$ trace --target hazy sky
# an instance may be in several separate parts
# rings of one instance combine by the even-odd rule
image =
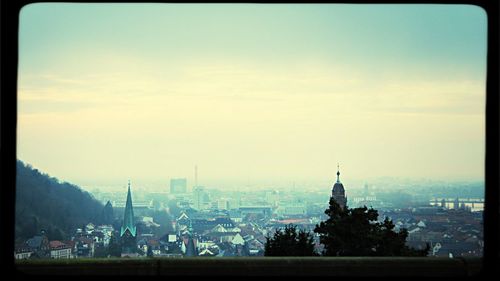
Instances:
[[[127,181],[168,183],[171,177],[185,177],[193,184],[194,165],[198,165],[199,184],[250,182],[334,181],[338,162],[341,166],[341,179],[345,182],[383,176],[456,180],[481,180],[484,173],[485,135],[486,15],[479,7],[460,5],[345,5],[173,4],[32,4],[21,10],[18,112],[18,158],[60,179],[83,185],[125,185]]]

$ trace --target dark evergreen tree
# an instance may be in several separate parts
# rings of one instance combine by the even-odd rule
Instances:
[[[61,241],[65,239],[65,236],[61,230],[57,227],[52,228],[52,227],[49,226],[48,236],[49,240],[57,240]]]
[[[147,256],[149,257],[153,257],[153,253],[152,248],[151,246],[148,246],[147,251]]]
[[[107,251],[107,255],[111,256],[112,257],[121,257],[121,244],[119,240],[118,238],[117,240],[118,234],[118,232],[116,232],[111,236]]]
[[[359,208],[350,209],[346,207],[342,208],[332,199],[330,199],[330,207],[324,212],[330,217],[325,221],[316,226],[314,232],[320,234],[320,241],[324,246],[323,255],[328,256],[427,256],[430,246],[428,244],[425,250],[417,250],[409,247],[405,244],[408,233],[405,228],[395,233],[394,226],[391,220],[387,218],[382,222],[378,222],[378,211],[372,208],[368,209],[366,206]]]
[[[173,219],[166,210],[155,210],[152,214],[153,220],[160,225],[158,228],[153,228],[153,233],[157,236],[161,236],[169,232],[173,232],[172,224],[171,223]]]
[[[314,240],[312,234],[303,230],[297,231],[297,226],[291,224],[286,226],[285,226],[284,230],[280,229],[277,229],[272,237],[266,237],[265,251],[264,256],[316,256],[317,254],[314,250]]]
[[[99,244],[96,244],[95,247],[94,253],[94,257],[99,258],[104,258],[108,256],[109,252],[109,248],[107,248]]]
[[[175,218],[179,217],[181,213],[182,209],[177,206],[177,201],[175,200],[169,200],[167,204],[169,212],[169,214]]]
[[[37,217],[33,215],[32,217],[33,221],[32,225],[27,227],[27,236],[32,237],[38,234],[38,229],[39,221]]]

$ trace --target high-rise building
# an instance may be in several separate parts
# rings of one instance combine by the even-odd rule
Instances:
[[[210,199],[209,195],[205,188],[201,186],[196,186],[198,187],[195,187],[192,194],[193,198],[193,205],[192,207],[197,210],[205,209],[206,208],[206,204],[209,203]]]
[[[337,180],[333,186],[332,191],[332,196],[331,196],[336,202],[338,204],[343,208],[345,208],[347,205],[347,199],[345,195],[345,190],[343,184],[341,183],[339,178],[340,174],[339,170],[339,166],[338,165],[337,176]]]
[[[266,202],[274,207],[277,207],[279,204],[279,192],[275,190],[267,192],[266,191],[265,198]]]
[[[307,208],[306,203],[300,200],[296,200],[298,201],[282,203],[277,209],[276,212],[279,215],[290,216],[305,215],[307,211]]]
[[[185,178],[173,178],[175,179],[170,179],[170,193],[173,194],[179,194],[186,193],[187,191],[187,179]]]
[[[230,204],[228,199],[224,198],[220,198],[217,202],[217,209],[222,210],[226,210],[230,209]]]
[[[453,209],[458,210],[460,206],[459,205],[459,200],[457,196],[453,204]]]
[[[369,193],[368,184],[365,183],[364,187],[363,196],[366,197],[370,194]]]
[[[137,251],[136,250],[136,242],[137,230],[134,221],[134,215],[132,201],[130,185],[130,180],[128,186],[128,190],[125,209],[123,222],[120,233],[120,236],[122,248],[122,256],[126,256],[135,255]]]

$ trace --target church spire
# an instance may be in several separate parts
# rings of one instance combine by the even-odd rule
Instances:
[[[192,222],[193,221],[189,220],[188,233],[188,240],[187,242],[185,255],[189,257],[193,257],[198,255],[197,249],[196,248],[194,244],[193,231]]]
[[[190,218],[189,223],[187,230],[188,230],[190,236],[192,236],[193,232],[192,222]]]
[[[124,236],[123,235],[126,231],[128,229],[131,235],[135,237],[136,235],[136,227],[134,224],[134,217],[132,201],[131,194],[130,183],[130,179],[128,182],[128,190],[125,209],[124,214],[123,224],[121,228],[121,232],[120,236]]]

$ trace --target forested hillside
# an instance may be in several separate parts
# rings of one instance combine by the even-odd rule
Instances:
[[[102,216],[104,206],[99,202],[89,193],[83,190],[77,186],[66,182],[61,182],[56,178],[43,173],[34,168],[30,165],[18,160],[16,181],[15,232],[16,240],[23,240],[29,238],[43,230],[45,230],[50,240],[58,240],[69,239],[72,231],[90,222],[99,223],[104,219]]]

